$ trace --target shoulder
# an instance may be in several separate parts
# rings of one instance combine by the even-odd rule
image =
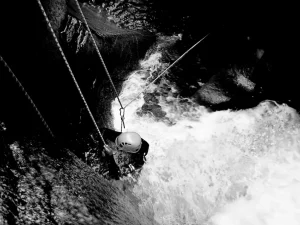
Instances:
[[[143,153],[146,153],[147,155],[149,147],[149,143],[143,139],[142,138],[142,143],[141,150],[139,150]]]
[[[149,148],[149,143],[143,139],[142,140],[142,146]]]

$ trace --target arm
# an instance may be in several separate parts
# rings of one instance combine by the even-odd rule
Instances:
[[[116,153],[112,150],[114,149],[110,149],[112,148],[107,145],[104,145],[103,147],[105,151],[105,153],[106,153],[110,156],[114,155]]]

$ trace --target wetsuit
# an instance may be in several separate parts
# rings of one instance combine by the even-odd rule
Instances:
[[[137,169],[141,168],[144,164],[146,159],[145,158],[145,157],[148,153],[149,145],[143,138],[142,140],[142,144],[140,150],[136,153],[129,153],[122,151],[117,150],[117,147],[115,143],[116,138],[122,133],[106,128],[101,128],[100,131],[107,145],[114,150],[115,150],[116,154],[114,155],[109,155],[107,152],[103,151],[103,156],[101,160],[102,167],[105,169],[105,166],[108,170],[109,176],[117,180],[120,175],[120,170],[119,172],[120,167],[128,167],[130,163],[132,165]]]

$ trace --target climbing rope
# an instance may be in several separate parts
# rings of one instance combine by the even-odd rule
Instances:
[[[0,54],[0,61],[2,61],[4,65],[8,70],[9,72],[17,83],[24,93],[27,98],[30,102],[37,113],[42,122],[46,128],[49,132],[52,137],[52,138],[56,138],[55,137],[49,126],[35,104],[32,99],[26,91],[22,84],[21,83],[15,75],[9,66]]]
[[[158,76],[150,83],[139,93],[126,105],[125,105],[124,109],[128,106],[134,101],[143,93],[149,88],[151,84],[152,84],[161,77],[172,67],[181,59],[190,51],[206,38],[209,34],[209,33],[206,35],[191,47],[183,54],[176,60],[167,68]]]
[[[107,68],[104,61],[99,49],[93,36],[90,29],[85,17],[80,6],[78,1],[76,0],[75,1],[75,2],[83,20],[89,34],[92,40],[94,46],[102,64],[104,68],[106,73],[115,93],[115,95],[120,105],[120,109],[121,125],[121,132],[123,126],[125,129],[125,121],[124,123],[125,117],[125,109],[123,106],[119,97],[119,95],[115,87],[111,77]]]
[[[40,0],[37,0],[37,1],[49,28],[54,39],[59,50],[66,65],[73,80],[83,101],[88,112],[92,120],[95,127],[96,127],[98,134],[99,132],[100,137],[104,144],[105,146],[106,144],[106,143],[95,120],[85,99],[78,84],[74,75],[68,62],[56,36],[53,29],[51,24],[43,7]]]

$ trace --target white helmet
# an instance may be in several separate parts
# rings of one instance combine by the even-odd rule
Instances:
[[[131,153],[136,153],[140,150],[142,142],[140,135],[134,132],[125,132],[123,133],[122,133],[116,138],[115,143],[118,149],[119,150],[120,150]]]

